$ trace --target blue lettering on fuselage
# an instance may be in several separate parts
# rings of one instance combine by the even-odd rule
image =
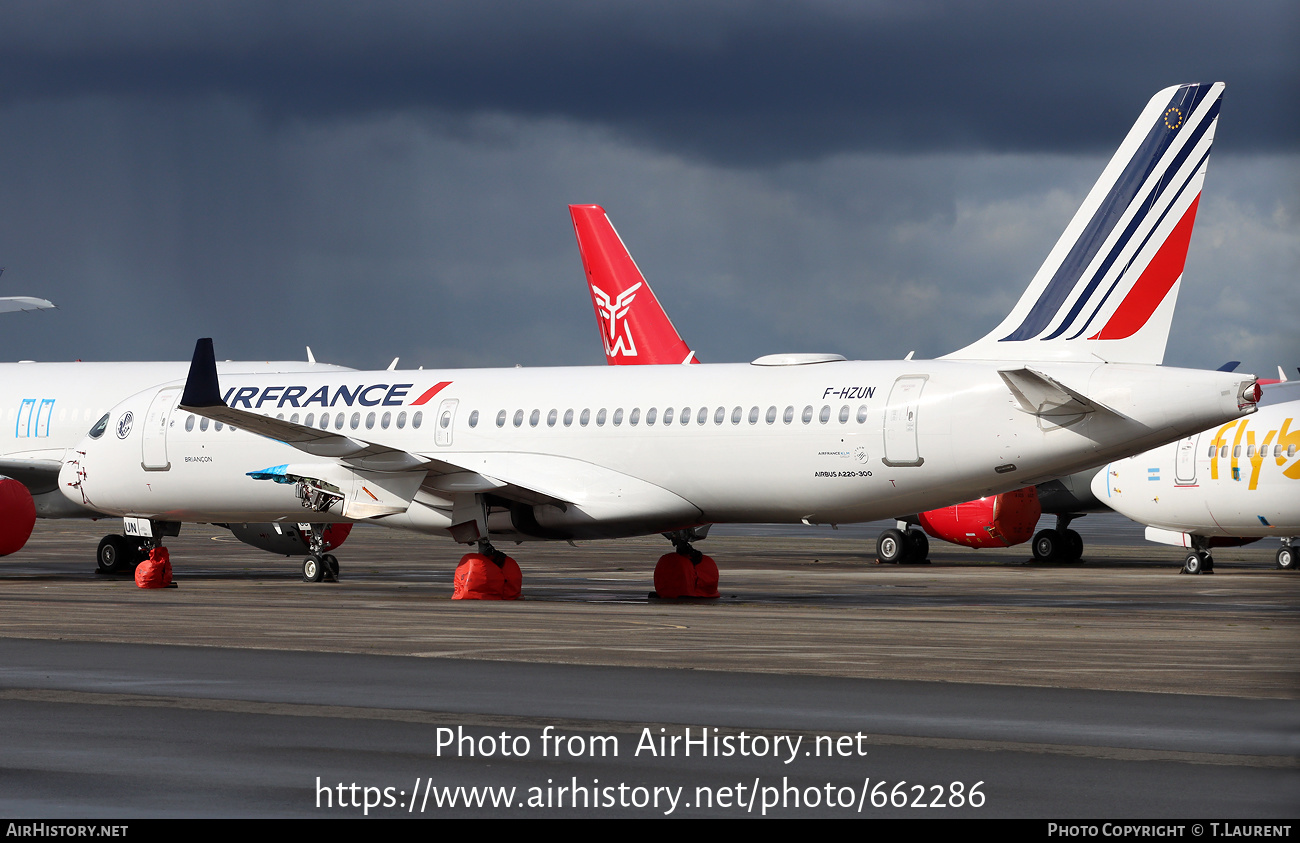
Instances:
[[[283,407],[286,403],[295,408],[299,407],[298,399],[307,393],[307,388],[302,386],[291,386],[286,388],[284,394],[278,402],[277,407]]]
[[[259,409],[269,403],[280,409],[287,405],[294,408],[303,408],[316,404],[323,408],[340,404],[350,407],[356,404],[367,407],[382,405],[387,406],[401,406],[413,383],[399,384],[381,384],[348,386],[342,385],[337,387],[331,397],[330,386],[322,386],[316,389],[304,400],[309,388],[301,385],[285,386],[270,386],[260,389],[250,386],[229,388],[222,398],[229,407],[242,407],[248,409]]]

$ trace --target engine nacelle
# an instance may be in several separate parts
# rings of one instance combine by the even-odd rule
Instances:
[[[31,495],[26,486],[18,481],[4,477],[0,482],[0,556],[5,556],[16,552],[24,546],[31,535],[36,518],[35,504]]]
[[[241,541],[259,549],[283,556],[302,556],[310,553],[309,543],[296,524],[250,523],[232,523],[227,525],[233,535]],[[322,533],[323,549],[328,551],[338,547],[346,540],[353,525],[349,523],[332,523],[324,526]]]
[[[973,548],[1008,547],[1028,541],[1032,537],[1042,510],[1034,487],[1021,489],[952,506],[921,513],[919,519],[922,528],[933,538]]]

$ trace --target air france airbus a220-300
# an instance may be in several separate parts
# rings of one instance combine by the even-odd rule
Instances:
[[[134,522],[363,521],[448,536],[494,555],[488,540],[591,539],[662,533],[686,539],[697,525],[720,522],[848,523],[925,510],[1022,487],[1170,442],[1254,411],[1259,389],[1252,375],[1160,367],[1219,108],[1221,84],[1172,87],[1153,97],[1006,321],[985,337],[944,359],[856,362],[835,355],[777,354],[743,364],[352,373],[291,376],[230,375],[218,384],[211,340],[199,340],[187,381],[145,390],[113,408],[104,426],[67,456],[59,486],[74,502]],[[303,565],[308,580],[338,563],[315,552]]]

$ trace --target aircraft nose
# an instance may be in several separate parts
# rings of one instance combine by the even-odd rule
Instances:
[[[1091,482],[1091,489],[1093,494],[1096,498],[1104,503],[1112,497],[1111,486],[1111,481],[1113,478],[1114,464],[1112,463],[1104,466],[1101,470],[1096,473]]]

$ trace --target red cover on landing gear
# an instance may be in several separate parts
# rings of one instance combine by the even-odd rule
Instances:
[[[484,600],[514,600],[519,598],[521,592],[522,576],[516,561],[503,554],[496,554],[499,561],[488,555],[477,553],[470,553],[463,556],[455,571],[453,600],[465,599]]]
[[[165,547],[156,547],[151,550],[147,559],[140,563],[135,570],[135,580],[138,587],[143,588],[165,588],[172,583],[172,569],[169,559],[169,553]]]
[[[673,552],[664,555],[657,562],[654,573],[655,592],[660,598],[669,599],[688,597],[717,598],[718,594],[719,571],[713,559],[707,555],[697,554],[699,560],[693,563],[690,556]]]

